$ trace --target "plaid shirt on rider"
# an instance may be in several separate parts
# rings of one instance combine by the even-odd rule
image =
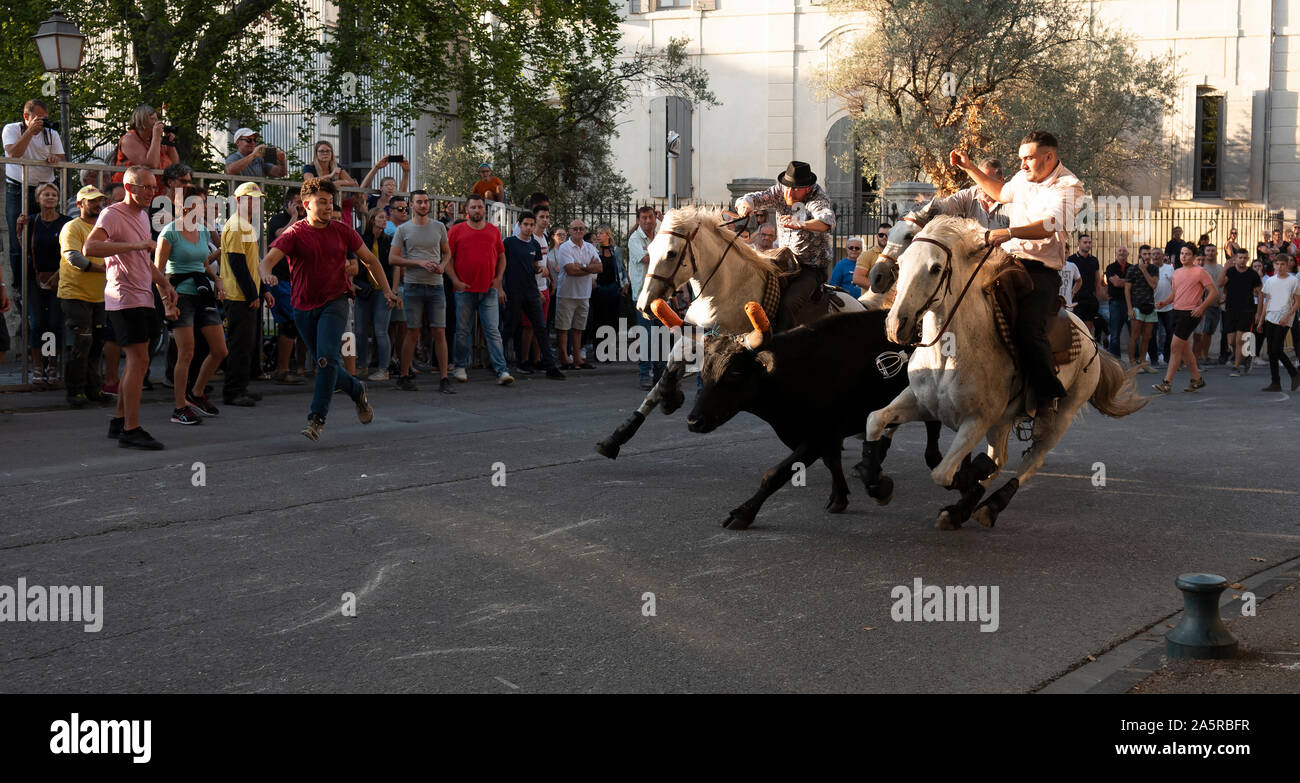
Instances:
[[[820,221],[828,225],[828,230],[819,232],[800,229],[789,229],[781,225],[779,219],[776,224],[780,247],[790,247],[801,266],[819,267],[828,270],[833,260],[832,234],[835,224],[835,215],[833,207],[825,190],[819,184],[814,186],[802,203],[807,215],[802,219],[806,221]],[[766,190],[749,193],[736,200],[737,210],[742,202],[756,209],[775,208],[777,215],[796,215],[797,211],[785,202],[782,186],[778,184]]]

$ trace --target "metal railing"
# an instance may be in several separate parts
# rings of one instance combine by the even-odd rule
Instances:
[[[83,185],[82,172],[98,172],[97,182],[91,182],[107,193],[113,174],[126,172],[127,167],[95,163],[60,162],[52,163],[40,160],[0,156],[0,164],[19,166],[23,175],[18,182],[22,204],[19,214],[29,214],[38,208],[29,201],[30,191],[45,181],[33,181],[29,174],[31,168],[52,169],[60,192],[59,211],[63,214],[67,202]],[[210,198],[229,198],[237,186],[246,182],[257,183],[266,194],[261,219],[268,218],[280,209],[287,191],[301,187],[301,180],[253,177],[195,170],[191,174],[192,182],[208,190]],[[19,280],[11,281],[11,288],[22,301],[19,339],[14,347],[23,357],[21,389],[31,389],[30,322],[28,311],[30,304],[29,289],[35,281],[29,280],[28,242],[19,242]],[[488,202],[488,218],[506,237],[512,233],[521,208],[497,202]],[[380,192],[376,189],[351,186],[337,186],[346,203],[351,197],[354,217],[366,214],[365,197]],[[430,193],[436,218],[448,204],[453,218],[463,217],[466,197]],[[57,335],[55,342],[61,349],[57,353],[62,378],[66,356],[64,335]],[[7,219],[5,226],[6,246],[5,270],[9,269],[8,250],[15,237],[10,235]],[[261,226],[255,226],[258,230],[259,250],[266,253],[267,239]],[[270,313],[263,309],[263,330],[274,328]],[[9,328],[6,319],[0,315],[0,328]],[[162,169],[150,169],[161,180]],[[0,280],[8,275],[10,271],[2,271]],[[166,209],[170,210],[170,202],[165,200]]]

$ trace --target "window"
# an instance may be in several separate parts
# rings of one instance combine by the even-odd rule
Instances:
[[[656,4],[656,10],[660,10],[672,8],[691,8],[691,0],[657,0]]]
[[[862,162],[858,154],[853,134],[853,120],[846,115],[832,125],[826,137],[826,176],[825,189],[833,201],[854,205],[855,210],[860,208],[872,190],[871,185],[862,173]]]
[[[349,115],[344,117],[340,127],[339,163],[359,183],[372,166],[372,126],[371,117],[364,115]]]
[[[1221,171],[1224,119],[1224,97],[1203,87],[1198,89],[1196,108],[1196,135],[1194,151],[1195,160],[1194,183],[1194,195],[1198,197],[1219,197],[1221,193]]]

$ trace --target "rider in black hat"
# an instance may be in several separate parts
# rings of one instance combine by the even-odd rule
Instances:
[[[778,184],[766,190],[749,193],[736,200],[736,209],[742,216],[756,209],[772,208],[776,210],[780,245],[791,249],[799,264],[799,275],[791,281],[783,295],[783,311],[793,312],[820,292],[820,286],[826,281],[832,258],[832,231],[835,224],[834,209],[825,190],[819,184],[809,164],[801,161],[792,161],[777,178]]]

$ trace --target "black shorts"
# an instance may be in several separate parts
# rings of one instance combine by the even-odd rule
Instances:
[[[201,329],[210,326],[220,326],[222,322],[220,311],[214,306],[205,308],[201,306],[199,296],[189,294],[178,294],[178,306],[179,314],[176,320],[167,322],[169,329],[189,327]]]
[[[108,322],[112,327],[117,344],[124,346],[141,343],[150,344],[161,336],[161,328],[154,308],[141,308],[108,311]]]
[[[1173,310],[1173,334],[1180,339],[1189,340],[1201,320],[1201,317],[1192,315],[1192,311],[1180,310]]]
[[[1252,331],[1253,327],[1255,311],[1244,309],[1226,311],[1225,318],[1227,324],[1227,328],[1230,333],[1243,333]]]

